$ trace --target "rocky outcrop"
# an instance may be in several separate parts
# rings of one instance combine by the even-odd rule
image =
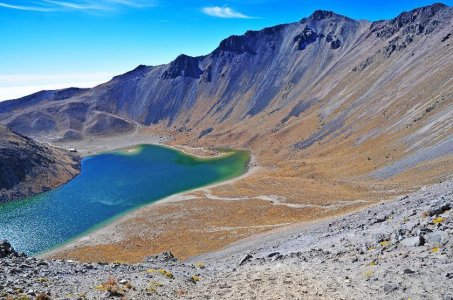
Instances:
[[[0,259],[8,257],[18,257],[20,254],[16,251],[15,250],[9,242],[2,240],[4,241],[0,241]],[[24,257],[26,256],[24,255],[23,255]]]
[[[203,72],[199,67],[199,59],[185,55],[180,55],[172,62],[170,64],[167,70],[165,70],[162,76],[163,79],[174,79],[181,76],[184,77],[188,77],[198,79]]]
[[[19,199],[49,190],[70,180],[80,172],[80,159],[78,155],[65,150],[48,146],[35,142],[31,139],[17,134],[13,132],[4,126],[0,126],[0,202]]]
[[[213,56],[220,55],[223,53],[232,53],[238,55],[245,53],[247,53],[253,55],[257,53],[252,49],[252,48],[249,43],[249,39],[250,33],[249,35],[239,36],[234,35],[222,41],[217,49],[216,48],[213,52]]]
[[[322,36],[318,34],[308,27],[305,27],[303,31],[294,38],[294,41],[296,45],[298,50],[303,50],[310,44],[316,42],[316,40]]]

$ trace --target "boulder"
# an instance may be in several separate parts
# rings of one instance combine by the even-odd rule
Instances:
[[[447,244],[449,240],[449,236],[447,232],[441,231],[437,231],[429,233],[423,237],[428,244],[433,245],[442,245]]]
[[[428,211],[429,216],[433,216],[441,214],[445,212],[446,211],[451,209],[451,204],[446,202],[437,201]]]
[[[419,246],[423,244],[423,238],[419,237],[421,236],[415,236],[417,237],[412,237],[404,239],[401,242],[402,245],[406,247],[415,247]]]
[[[14,249],[8,241],[0,241],[0,259],[6,257],[12,256],[16,257],[21,255],[16,251]]]

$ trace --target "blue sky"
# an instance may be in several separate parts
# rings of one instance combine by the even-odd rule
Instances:
[[[92,86],[107,80],[114,75],[132,69],[139,64],[154,65],[167,63],[181,53],[192,55],[206,54],[213,50],[222,39],[232,34],[241,34],[250,29],[258,29],[268,26],[297,21],[318,9],[326,9],[358,19],[378,20],[391,18],[403,11],[434,3],[436,1],[412,0],[385,0],[375,1],[337,0],[293,1],[271,0],[211,0],[11,0],[0,0],[0,100],[8,99],[24,95],[42,89],[59,88],[69,86]],[[453,0],[444,0],[445,4],[452,5]]]

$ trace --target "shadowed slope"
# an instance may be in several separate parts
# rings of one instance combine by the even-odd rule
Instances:
[[[22,198],[48,190],[64,183],[78,174],[80,169],[79,156],[64,150],[45,146],[37,143],[28,138],[14,133],[5,127],[0,126],[0,202]]]

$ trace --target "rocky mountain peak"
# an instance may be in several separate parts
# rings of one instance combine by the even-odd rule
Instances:
[[[396,50],[401,50],[406,48],[414,40],[415,36],[426,35],[432,34],[438,27],[447,22],[451,18],[451,14],[447,14],[443,13],[450,8],[443,4],[436,3],[432,5],[419,8],[401,14],[391,20],[374,22],[371,26],[371,33],[384,40],[392,38],[384,51],[385,55],[388,57]]]
[[[198,79],[201,75],[203,73],[199,66],[199,58],[193,57],[186,55],[182,54],[177,57],[174,61],[170,63],[169,67],[165,70],[162,76],[163,79],[173,79],[181,76],[184,77],[188,77]]]
[[[153,67],[144,65],[139,65],[134,69],[121,75],[119,75],[112,78],[115,79],[124,79],[126,80],[143,76],[145,74],[151,70],[153,69]]]
[[[435,4],[415,9],[411,11],[402,13],[391,21],[390,23],[400,28],[401,28],[411,23],[416,23],[426,25],[432,20],[434,16],[441,11],[442,11],[449,7],[443,4],[437,3]]]
[[[222,41],[221,42],[217,49],[215,49],[213,53],[215,56],[220,54],[224,52],[230,52],[237,55],[245,53],[253,54],[257,54],[256,53],[249,44],[249,41],[251,36],[249,33],[248,35],[236,36],[238,35],[233,35],[227,38]]]
[[[343,19],[352,21],[353,20],[347,17],[336,13],[332,11],[322,10],[316,10],[308,17],[301,19],[300,23],[314,22],[318,21],[329,20]]]
[[[311,16],[312,19],[315,20],[321,20],[325,19],[330,18],[334,15],[335,15],[335,13],[331,11],[321,10],[316,10]]]

